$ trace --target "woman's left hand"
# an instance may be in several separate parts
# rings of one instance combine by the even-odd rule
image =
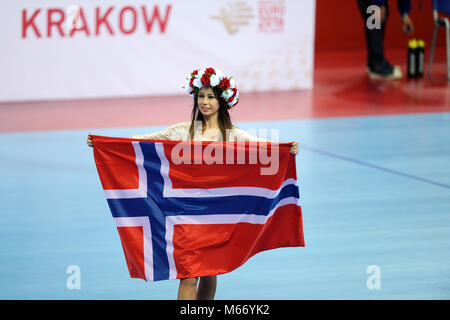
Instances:
[[[299,150],[298,146],[298,142],[296,141],[292,142],[291,143],[290,150],[291,154],[296,155],[298,154]]]

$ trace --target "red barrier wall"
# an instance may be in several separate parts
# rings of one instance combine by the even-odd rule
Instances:
[[[364,30],[364,23],[359,11],[356,0],[316,0],[316,31],[315,50],[340,49],[365,49]],[[408,39],[413,37],[425,40],[427,47],[431,44],[433,28],[432,0],[412,0],[412,7],[410,14],[412,20],[416,31],[410,36],[405,35],[401,28],[401,21],[397,6],[397,0],[387,0],[389,4],[390,14],[387,25],[385,43],[385,48],[406,48]],[[443,28],[440,28],[437,45],[442,46],[445,44],[445,32]]]

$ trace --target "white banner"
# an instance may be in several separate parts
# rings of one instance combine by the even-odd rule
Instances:
[[[240,91],[251,91],[311,89],[313,82],[314,32],[315,0],[260,0],[246,1],[176,0],[166,1],[60,0],[37,1],[33,0],[0,0],[0,101],[14,101],[179,94],[183,92],[184,79],[193,69],[211,67],[222,70],[226,75],[233,75]]]

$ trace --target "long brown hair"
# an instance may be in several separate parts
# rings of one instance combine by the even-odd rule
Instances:
[[[222,137],[225,142],[227,139],[226,130],[234,128],[228,111],[228,107],[226,102],[221,96],[222,90],[216,87],[212,87],[215,97],[219,102],[218,118],[219,126],[222,136]],[[195,130],[195,121],[202,121],[203,130],[205,127],[205,121],[203,115],[199,110],[198,105],[198,97],[199,89],[195,87],[194,96],[194,103],[192,111],[191,122],[189,132],[191,140],[195,139],[194,138]]]

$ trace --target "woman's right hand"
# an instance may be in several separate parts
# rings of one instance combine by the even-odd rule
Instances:
[[[86,141],[88,146],[91,147],[93,147],[93,143],[92,138],[90,132],[87,137],[87,141]]]

